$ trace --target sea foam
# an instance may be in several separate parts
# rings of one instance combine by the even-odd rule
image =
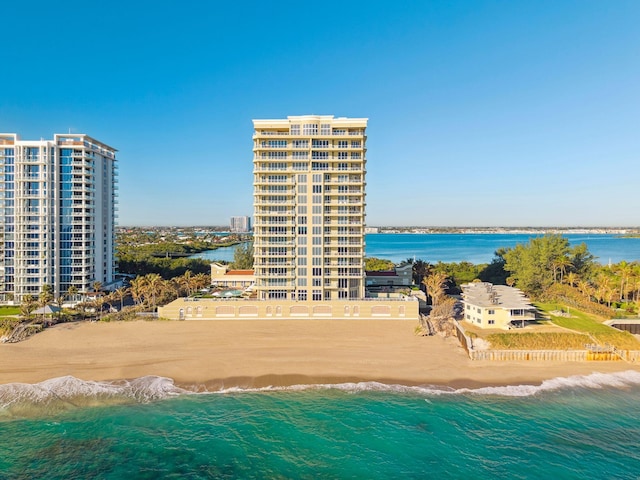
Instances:
[[[0,385],[0,415],[10,417],[49,414],[80,407],[138,402],[142,403],[167,398],[188,392],[175,386],[173,380],[169,378],[153,376],[146,376],[131,380],[122,380],[111,382],[104,382],[86,381],[70,376],[65,376],[47,380],[36,384],[16,383]]]
[[[353,393],[372,391],[418,394],[431,396],[440,395],[485,395],[515,397],[523,397],[536,395],[557,390],[581,388],[581,389],[628,388],[640,385],[640,372],[633,370],[614,373],[594,373],[587,375],[578,375],[566,377],[559,377],[543,381],[540,385],[514,385],[456,389],[444,386],[428,385],[411,386],[373,382],[368,382],[282,386],[271,386],[256,388],[246,388],[234,387],[222,389],[212,392],[200,392],[224,394],[262,392],[325,390],[338,390]]]
[[[255,388],[232,387],[211,391],[203,391],[201,387],[196,390],[187,390],[176,386],[171,378],[152,376],[141,377],[136,379],[107,382],[86,381],[70,376],[55,378],[35,384],[15,383],[0,385],[0,416],[10,417],[49,414],[81,407],[130,403],[145,403],[183,395],[238,394],[268,392],[295,392],[319,390],[335,390],[349,393],[380,392],[407,394],[414,394],[422,396],[459,395],[484,395],[510,397],[524,397],[538,395],[547,392],[571,389],[601,389],[605,388],[624,389],[640,385],[640,372],[633,370],[614,373],[595,373],[579,376],[559,377],[543,381],[540,385],[518,385],[455,389],[450,387],[431,385],[412,386],[374,382],[334,383],[336,384],[303,384],[288,386],[270,386]]]

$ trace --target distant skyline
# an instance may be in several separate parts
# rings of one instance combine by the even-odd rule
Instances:
[[[640,182],[637,174],[640,157],[640,1],[491,1],[323,2],[317,6],[298,2],[109,2],[103,5],[71,0],[61,5],[42,1],[11,2],[3,7],[4,67],[0,83],[0,132],[18,133],[22,139],[50,138],[55,133],[85,133],[119,150],[119,225],[228,225],[230,216],[252,215],[252,119],[284,118],[289,115],[321,114],[368,118],[367,224],[373,226],[584,226],[635,227],[640,225]]]

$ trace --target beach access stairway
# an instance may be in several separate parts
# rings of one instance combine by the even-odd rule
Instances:
[[[473,340],[467,334],[459,322],[455,320],[456,335],[462,346],[472,360],[505,361],[550,361],[573,362],[600,361],[625,361],[633,364],[640,362],[640,350],[622,350],[611,345],[585,344],[585,350],[504,350],[478,349],[474,348]]]

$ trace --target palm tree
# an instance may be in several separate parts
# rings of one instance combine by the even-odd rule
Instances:
[[[566,277],[566,283],[572,287],[576,286],[575,285],[578,280],[577,274],[576,276],[575,272],[569,272]]]
[[[416,284],[420,283],[422,279],[428,275],[431,269],[431,264],[422,260],[418,259],[418,260],[412,262],[413,266],[412,268],[413,280]]]
[[[145,276],[145,290],[151,295],[152,301],[152,305],[155,309],[156,303],[156,299],[157,295],[161,293],[163,288],[163,279],[159,274],[155,273],[151,273],[146,275]]]
[[[559,256],[554,260],[552,264],[553,270],[553,282],[555,283],[557,280],[557,270],[560,274],[560,283],[563,283],[563,278],[567,268],[572,265],[571,261],[567,257],[563,256]]]
[[[130,281],[130,291],[133,299],[136,304],[140,304],[144,300],[145,296],[146,286],[146,278],[142,276],[138,276]]]
[[[178,277],[178,283],[187,296],[190,296],[192,291],[194,278],[191,270],[187,270],[182,276]]]
[[[633,265],[625,261],[621,261],[617,266],[615,270],[620,277],[620,302],[626,300],[626,296],[625,294],[628,289],[629,278],[633,273]]]
[[[586,298],[590,299],[591,296],[593,292],[593,289],[591,285],[588,281],[584,280],[579,280],[577,283],[577,287],[580,292],[585,295]]]
[[[36,307],[36,301],[33,296],[28,294],[23,296],[20,307],[21,313],[27,320],[29,320],[31,313]]]
[[[68,287],[67,293],[67,297],[71,300],[76,300],[76,296],[78,293],[78,288],[72,285]]]
[[[194,288],[195,290],[199,290],[207,287],[211,285],[211,276],[204,273],[201,273],[194,276]]]
[[[120,302],[120,311],[122,311],[123,307],[123,301],[129,293],[129,289],[126,287],[121,287],[113,291],[113,293],[114,299],[118,299]]]
[[[438,302],[444,295],[444,288],[448,275],[444,272],[434,272],[424,278],[422,283],[426,286],[427,290],[427,294],[431,297],[433,306],[436,306]]]
[[[53,299],[53,288],[49,285],[45,284],[42,286],[42,290],[39,296],[38,303],[42,310],[42,319],[44,325],[46,313],[46,307]]]

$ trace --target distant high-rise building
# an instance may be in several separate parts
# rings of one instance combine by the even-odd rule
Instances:
[[[366,135],[367,119],[309,115],[305,116],[290,116],[286,119],[254,120],[253,150],[254,176],[254,264],[258,296],[262,299],[318,300],[364,298],[364,256]]]
[[[235,216],[230,218],[230,231],[234,233],[247,233],[251,231],[251,218],[248,216]]]
[[[115,231],[117,184],[116,150],[84,134],[55,134],[53,140],[21,141],[17,134],[0,134],[0,271],[0,299],[7,300],[13,298],[19,301],[26,295],[38,296],[44,284],[52,286],[56,296],[67,292],[71,286],[82,292],[92,291],[94,281],[106,286],[114,281],[115,269],[114,237]]]

